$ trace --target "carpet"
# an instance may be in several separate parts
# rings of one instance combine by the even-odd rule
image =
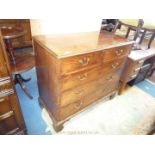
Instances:
[[[141,82],[137,84],[136,83],[136,87],[137,87],[145,92],[153,97],[155,97],[155,83],[152,83],[154,82],[147,80],[145,80]]]
[[[100,100],[96,105],[92,106],[86,110],[79,114],[78,114],[74,117],[64,124],[64,128],[61,132],[57,133],[54,130],[52,126],[52,122],[45,109],[43,109],[42,114],[43,118],[50,128],[51,132],[54,134],[64,134],[68,135],[77,134],[94,134],[117,135],[130,135],[147,134],[155,120],[155,98],[136,87],[134,85],[133,87],[129,87],[121,96],[116,96],[113,100],[109,100],[105,102],[105,100]]]
[[[27,97],[27,95],[26,95],[18,84],[16,86],[17,94],[19,98],[20,103],[22,112],[23,114],[26,126],[28,135],[50,135],[51,133],[47,125],[44,120],[43,120],[41,115],[42,111],[42,110],[39,105],[38,100],[38,95],[39,97],[38,91],[37,80],[36,76],[36,72],[35,68],[34,68],[30,70],[22,74],[22,75],[24,78],[28,78],[31,77],[31,81],[25,83],[26,87],[28,88],[31,93],[33,97],[33,99],[32,100]]]

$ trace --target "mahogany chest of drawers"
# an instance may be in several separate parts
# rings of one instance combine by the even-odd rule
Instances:
[[[46,108],[50,115],[53,120],[55,130],[58,131],[63,128],[63,123],[70,118],[75,114],[80,111],[84,109],[96,101],[104,97],[108,96],[113,97],[118,90],[121,73],[126,59],[130,51],[133,43],[128,41],[128,40],[108,32],[88,32],[86,33],[82,33],[67,35],[39,36],[35,36],[33,39],[36,57],[36,66],[38,83],[39,91],[39,102]]]
[[[25,125],[21,111],[15,89],[13,84],[12,79],[10,72],[10,68],[7,56],[5,49],[4,43],[2,39],[1,32],[0,34],[0,133],[1,135],[8,134],[25,134],[26,132]]]

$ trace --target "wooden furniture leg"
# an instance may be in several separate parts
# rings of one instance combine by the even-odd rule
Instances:
[[[53,127],[56,132],[60,132],[64,127],[64,125],[63,127],[64,123],[60,124],[53,123]]]
[[[14,52],[12,43],[10,39],[6,39],[8,40],[5,40],[6,46],[8,50],[9,56],[12,63],[15,64]]]
[[[126,82],[120,82],[120,86],[119,89],[118,94],[121,95],[126,86]]]
[[[115,98],[116,94],[116,92],[109,97],[110,99],[110,100]]]
[[[61,130],[65,127],[63,126],[65,122],[57,123],[53,117],[51,117],[53,123],[53,127],[56,132],[62,131]],[[39,105],[41,109],[45,108],[47,112],[48,112],[47,108],[44,103],[42,99],[39,97],[38,99]]]

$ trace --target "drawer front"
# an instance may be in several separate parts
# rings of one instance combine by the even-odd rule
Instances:
[[[76,113],[81,110],[84,105],[83,106],[84,102],[81,100],[80,100],[75,103],[70,104],[64,107],[59,109],[58,112],[57,118],[55,118],[59,121],[63,120],[72,115]]]
[[[5,119],[0,121],[0,134],[2,135],[7,134],[11,131],[18,128],[18,125],[14,116],[10,116],[12,117],[9,117]]]
[[[104,97],[105,96],[110,93],[114,91],[117,91],[119,83],[120,77],[120,71],[115,72],[117,73],[108,74],[106,77],[99,79],[99,83],[100,85],[99,89],[95,92],[92,93],[89,97],[90,102],[94,102],[93,100],[94,96],[98,98]],[[87,100],[87,99],[88,98],[84,99]]]
[[[130,75],[129,76],[129,80],[135,79],[137,76],[140,70],[140,68],[136,68],[132,70]]]
[[[72,73],[77,72],[81,70],[84,70],[86,68],[98,65],[101,63],[101,52],[94,52],[94,53],[82,55],[66,58],[64,58],[60,60],[61,64],[61,75],[67,75]]]
[[[4,90],[11,89],[12,87],[11,81],[10,78],[9,79],[1,81],[0,82],[0,92]]]
[[[129,53],[131,49],[131,45],[126,45],[128,46],[122,46],[109,49],[104,50],[103,53],[103,62],[110,61],[108,60],[113,60],[121,57],[124,56],[128,55],[128,53]]]
[[[136,61],[134,62],[132,67],[128,75],[128,80],[126,81],[130,81],[136,78],[144,62],[144,60],[138,60],[140,61]]]
[[[73,74],[65,77],[61,79],[61,91],[62,91],[74,88],[80,86],[81,86],[89,82],[99,78],[102,76],[102,69],[101,67],[97,67],[89,70],[83,71],[82,72]]]
[[[93,81],[83,85],[81,85],[78,87],[74,89],[68,90],[70,91],[64,91],[66,92],[62,93],[60,101],[61,106],[64,106],[69,104],[72,103],[76,102],[76,101],[81,99],[87,95],[97,90],[100,86],[99,80],[94,80],[96,81]]]
[[[107,77],[103,78],[98,81],[98,87],[91,92],[86,95],[83,95],[83,97],[73,96],[76,98],[72,98],[72,102],[73,100],[77,100],[75,102],[67,105],[67,102],[65,106],[63,104],[63,107],[60,107],[58,114],[59,113],[58,119],[57,117],[56,119],[60,121],[61,120],[65,119],[70,116],[81,110],[92,103],[105,96],[117,90],[118,86],[119,78],[119,76],[115,74],[116,75],[108,75]],[[69,99],[69,93],[67,97],[66,95],[66,99],[68,97]],[[69,100],[68,102],[70,102]]]
[[[4,96],[6,97],[1,97],[0,100],[0,115],[2,115],[12,110],[11,107],[9,99],[9,96]]]
[[[78,87],[74,89],[67,91],[66,91],[63,93],[62,93],[60,101],[61,106],[64,106],[82,99],[83,98],[88,95],[94,92],[98,91],[98,89],[102,88],[102,87],[106,89],[110,88],[111,89],[110,87],[107,87],[107,84],[111,84],[111,82],[113,86],[113,83],[118,83],[119,77],[119,73],[115,73],[117,74],[110,74],[103,77],[94,81],[88,83],[83,85],[81,85]]]
[[[104,63],[103,62],[102,69],[102,74],[105,75],[109,73],[111,73],[115,72],[121,68],[122,68],[125,62],[126,58],[127,57],[122,57],[124,58],[114,60]]]
[[[140,61],[135,61],[133,65],[133,69],[135,69],[139,68],[143,66],[144,60],[138,60]]]

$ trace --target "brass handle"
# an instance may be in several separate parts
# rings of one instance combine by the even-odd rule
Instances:
[[[123,53],[123,49],[119,50],[115,50],[117,51],[115,52],[117,56],[119,56]]]
[[[140,70],[140,68],[137,68],[133,71],[136,72]]]
[[[120,63],[116,63],[111,65],[114,70],[119,64]]]
[[[77,91],[73,92],[78,95],[81,95],[85,92],[82,90]]]
[[[83,66],[89,65],[88,64],[90,60],[89,58],[84,57],[83,59],[79,60],[79,63]]]
[[[132,79],[136,77],[138,75],[132,75],[130,78]]]
[[[138,60],[138,64],[140,64],[144,62],[144,60],[140,60],[139,62]]]
[[[83,75],[79,75],[78,77],[79,81],[80,79],[81,81],[86,79],[88,75],[86,73]]]
[[[74,107],[77,109],[81,109],[80,108],[83,103],[81,100],[79,104],[79,102],[75,104],[74,103]]]
[[[110,81],[114,78],[111,76],[107,78],[105,79],[109,81]]]
[[[1,100],[0,98],[0,102],[2,102],[6,99],[3,98]]]

